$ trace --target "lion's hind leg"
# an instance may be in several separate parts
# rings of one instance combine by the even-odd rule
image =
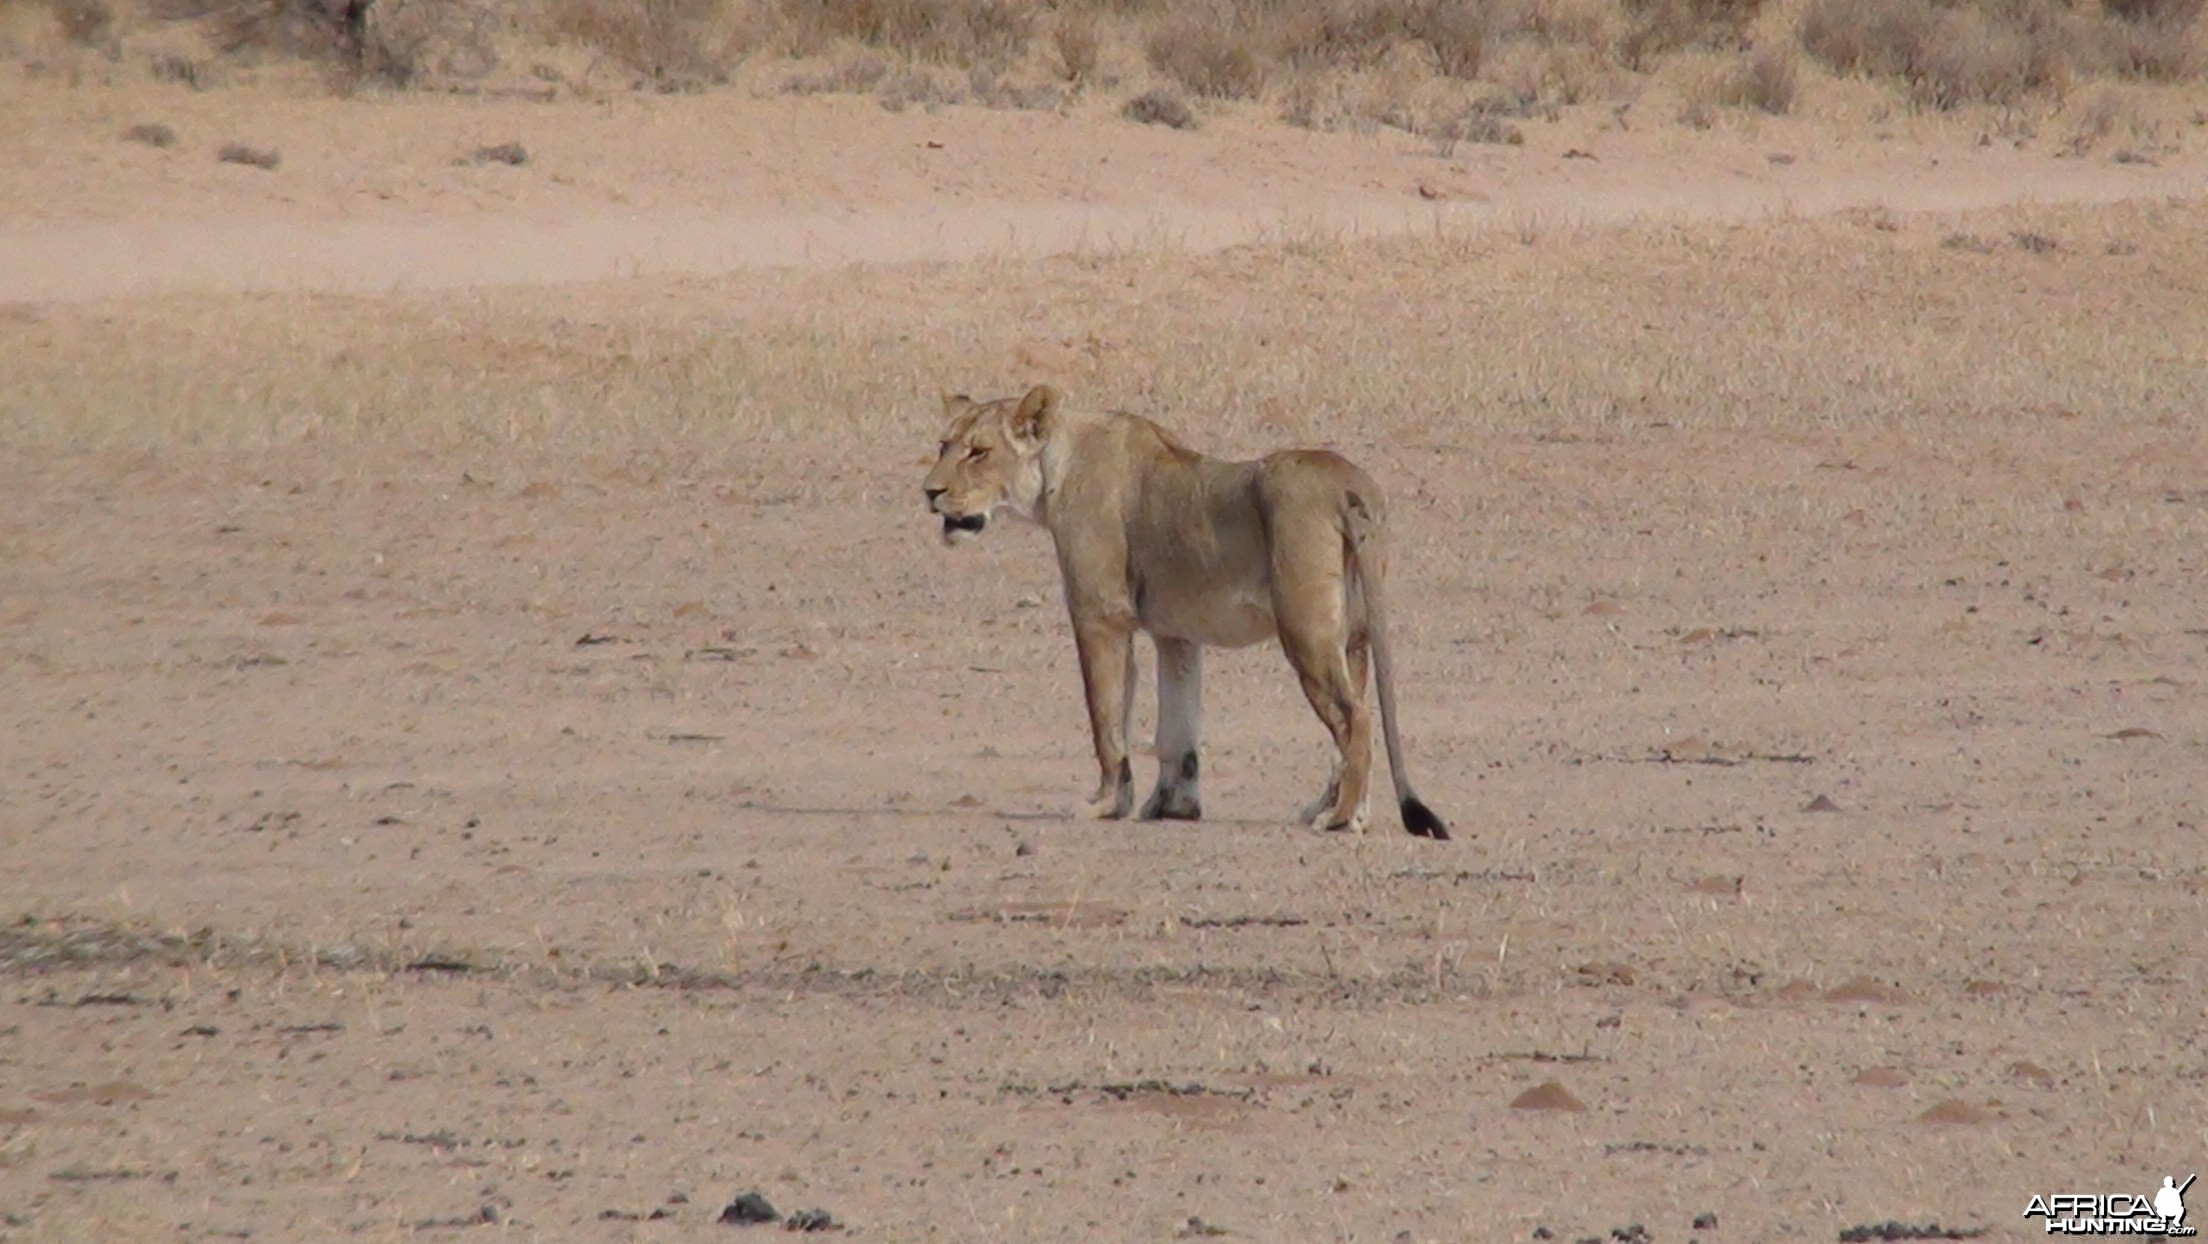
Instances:
[[[1159,765],[1157,783],[1140,812],[1141,819],[1200,820],[1201,814],[1199,746],[1201,707],[1201,646],[1191,641],[1160,637],[1156,641],[1158,668],[1158,722],[1155,747]]]
[[[1299,822],[1318,828],[1326,827],[1339,800],[1342,775],[1341,759],[1337,753],[1327,783],[1319,796],[1300,810],[1297,817]],[[1346,654],[1351,692],[1361,702],[1365,692],[1370,661],[1369,647],[1362,636],[1353,636],[1347,647]],[[1361,804],[1352,820],[1361,825],[1367,820],[1367,805]]]
[[[1366,820],[1366,799],[1370,774],[1372,721],[1362,693],[1364,653],[1351,644],[1340,534],[1329,520],[1298,530],[1296,523],[1280,522],[1274,530],[1274,605],[1280,640],[1309,703],[1336,743],[1339,759],[1335,780],[1328,786],[1334,800],[1312,822],[1330,830],[1363,830]],[[1305,541],[1303,559],[1294,555],[1298,539]],[[1332,556],[1308,556],[1319,549]]]

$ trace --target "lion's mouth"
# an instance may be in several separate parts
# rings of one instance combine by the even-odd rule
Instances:
[[[987,517],[981,514],[967,515],[946,515],[942,517],[941,539],[945,545],[953,545],[982,531]]]

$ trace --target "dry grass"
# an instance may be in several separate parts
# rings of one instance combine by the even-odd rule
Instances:
[[[1812,0],[1803,17],[1800,31],[1803,48],[1836,72],[1865,74],[1899,81],[1916,102],[1942,111],[1970,104],[2009,104],[2039,95],[2060,95],[2078,74],[2099,68],[2096,39],[2104,32],[2089,19],[2050,0],[2023,0],[2003,5],[1943,6],[1927,0]]]
[[[329,3],[324,0],[145,0],[144,16],[156,23],[195,23],[220,55],[248,63],[273,56],[304,59],[327,67],[332,87],[348,89],[370,82],[399,87],[480,80],[499,64],[495,38],[502,11],[474,0],[382,0],[374,4]],[[204,88],[216,77],[210,67],[171,51],[156,52],[149,61],[154,78]]]
[[[1760,0],[1204,0],[1184,5],[1126,0],[525,0],[511,9],[473,0],[384,0],[358,8],[306,0],[146,0],[154,19],[199,21],[231,57],[300,56],[332,63],[343,80],[435,85],[482,80],[530,39],[580,47],[631,72],[635,86],[690,90],[730,81],[747,59],[849,62],[857,50],[900,64],[988,74],[991,87],[957,92],[962,101],[1040,107],[1027,92],[1047,81],[1082,90],[1125,85],[1130,96],[1161,81],[1200,99],[1264,102],[1299,125],[1366,124],[1374,110],[1345,100],[1454,91],[1457,97],[1419,109],[1446,115],[1497,87],[1550,109],[1638,94],[1645,78],[1682,56],[1725,58],[1729,68],[1689,109],[1706,116],[1726,107],[1790,113],[1815,86],[1801,74],[1797,50],[1829,71],[1885,82],[1912,106],[1937,110],[2060,99],[2077,81],[2102,77],[2191,83],[2208,67],[2208,10],[2201,0],[2127,0],[2087,7],[2054,0],[1806,0],[1780,9]],[[116,38],[107,0],[47,0],[68,37],[88,44]],[[881,77],[840,86],[836,73],[779,71],[803,90],[878,90]]]
[[[784,25],[786,46],[805,53],[845,40],[953,66],[1003,68],[1027,53],[1041,7],[1021,0],[780,0],[775,15]]]
[[[2106,66],[2116,73],[2144,79],[2170,81],[2198,78],[2208,67],[2208,4],[2200,0],[2112,0],[2103,6],[2112,19],[2101,23],[2099,47]]]
[[[1053,45],[1059,58],[1059,70],[1066,81],[1079,85],[1086,84],[1097,76],[1101,62],[1102,42],[1098,19],[1090,13],[1069,12],[1061,15],[1053,30]]]
[[[688,89],[725,80],[743,49],[720,33],[721,0],[546,0],[545,29],[556,40],[577,44],[605,54],[662,89]]]
[[[1413,410],[1434,435],[1533,425],[1593,432],[1621,418],[1691,426],[1821,425],[1871,419],[1917,426],[1999,410],[2058,408],[2190,421],[2190,396],[2208,388],[2208,365],[2190,343],[2208,337],[2208,308],[2192,276],[2208,263],[2208,217],[2193,207],[2126,207],[1945,221],[1794,220],[1748,230],[1546,227],[1534,246],[1498,233],[1411,241],[1245,248],[1202,259],[1148,252],[910,271],[868,269],[738,276],[682,299],[646,299],[625,285],[586,289],[556,311],[519,289],[462,297],[182,299],[0,321],[0,435],[11,441],[154,445],[369,438],[568,447],[683,455],[756,443],[831,416],[864,433],[904,436],[938,387],[1012,388],[1036,378],[1021,347],[1049,342],[1058,381],[1098,400],[1174,412],[1219,436],[1277,424],[1271,435],[1324,437]],[[2040,257],[2006,245],[1987,258],[1940,247],[1947,234],[2007,237],[2022,231],[2056,240],[2060,250]],[[1297,298],[1250,298],[1252,280],[1302,291]],[[1921,349],[1927,319],[1940,324],[1941,350]],[[2043,296],[2014,297],[2027,278]]]
[[[1792,111],[1800,96],[1800,77],[1798,57],[1790,47],[1768,46],[1755,49],[1734,65],[1726,80],[1723,98],[1727,104],[1751,107],[1769,114],[1782,115]]]
[[[1625,65],[1643,71],[1653,69],[1657,60],[1664,55],[1695,48],[1736,49],[1743,45],[1744,32],[1760,10],[1763,0],[1622,0],[1628,30],[1619,48]]]
[[[114,13],[105,0],[49,0],[50,10],[64,37],[76,43],[88,46],[99,44],[109,36],[114,23]]]
[[[1153,69],[1199,97],[1218,99],[1250,99],[1262,92],[1272,69],[1265,58],[1237,29],[1231,7],[1190,8],[1161,24],[1145,41],[1146,58]]]

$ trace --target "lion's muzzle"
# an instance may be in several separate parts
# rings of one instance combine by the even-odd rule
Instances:
[[[955,544],[961,536],[980,533],[986,525],[986,514],[954,515],[943,510],[942,499],[947,489],[928,487],[923,489],[929,509],[942,516],[942,538],[946,544]]]
[[[955,544],[963,537],[978,534],[983,530],[986,523],[986,516],[980,514],[955,516],[945,514],[942,519],[942,538],[945,544]]]

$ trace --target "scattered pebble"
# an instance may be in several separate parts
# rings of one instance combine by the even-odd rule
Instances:
[[[718,1221],[725,1224],[750,1226],[778,1222],[781,1218],[780,1214],[762,1194],[756,1191],[749,1191],[738,1196],[722,1211]]]
[[[254,166],[267,170],[275,170],[281,163],[281,152],[274,148],[264,149],[256,148],[240,143],[226,143],[218,149],[217,157],[220,162]]]
[[[1555,1080],[1550,1080],[1525,1091],[1510,1103],[1512,1108],[1522,1110],[1585,1112],[1587,1106]]]
[[[1198,123],[1192,111],[1172,91],[1152,90],[1130,100],[1122,107],[1122,115],[1130,120],[1145,124],[1160,125],[1183,130],[1196,128]]]
[[[1933,1240],[1959,1240],[1975,1238],[1987,1234],[1989,1227],[1967,1228],[1946,1227],[1935,1221],[1919,1225],[1890,1220],[1884,1223],[1859,1225],[1841,1230],[1838,1237],[1842,1244],[1861,1244],[1868,1241]]]
[[[478,166],[493,164],[503,164],[511,166],[521,166],[528,163],[530,157],[520,142],[508,142],[478,148],[461,162]]]
[[[1973,1104],[1950,1098],[1941,1100],[1917,1116],[1917,1122],[1930,1125],[1958,1124],[1963,1125],[1980,1125],[1996,1121],[2000,1117],[1991,1111]]]

